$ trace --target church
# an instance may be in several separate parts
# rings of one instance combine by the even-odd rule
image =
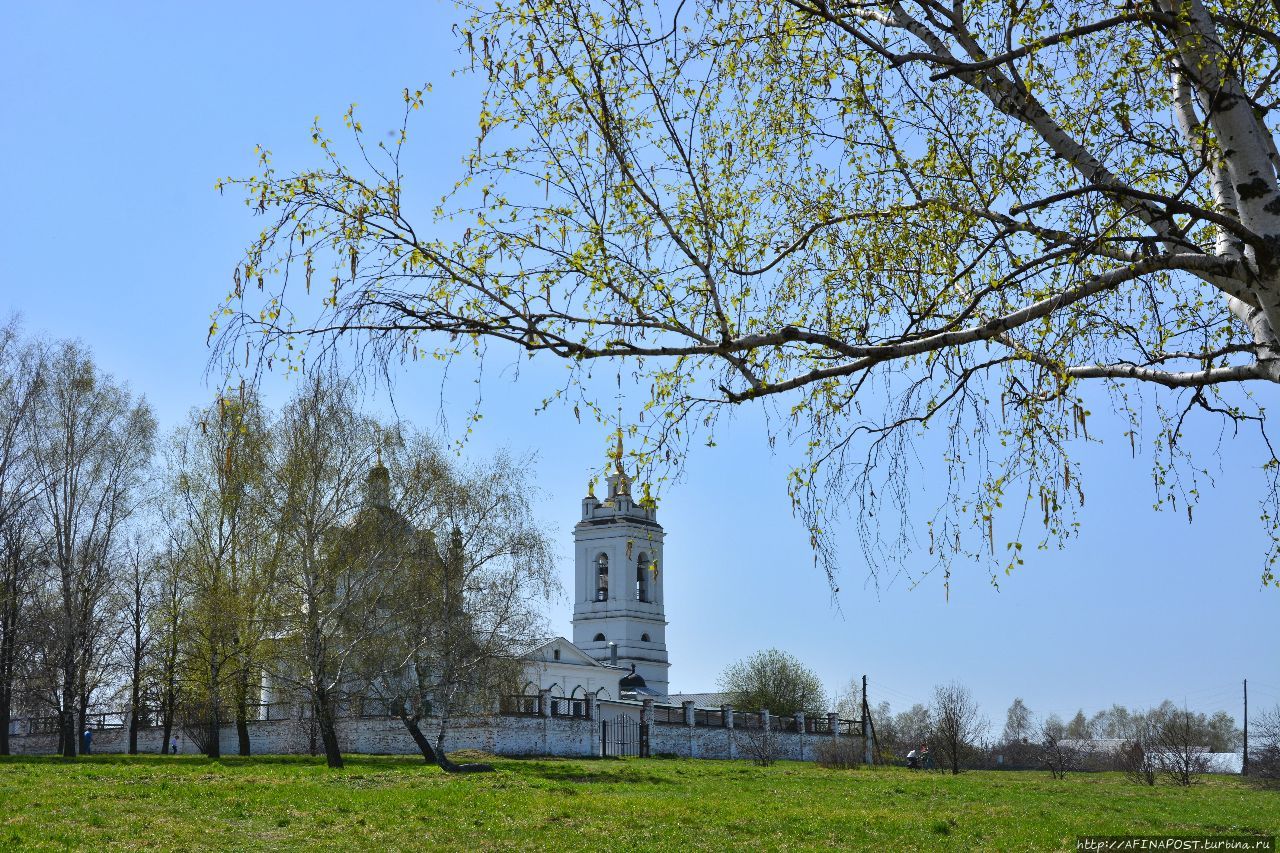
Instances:
[[[554,696],[577,698],[593,693],[600,699],[651,698],[662,701],[667,697],[669,664],[665,638],[663,536],[655,503],[646,496],[638,501],[632,498],[630,481],[622,468],[620,448],[604,501],[596,498],[593,487],[582,501],[581,520],[574,526],[575,558],[572,641],[560,636],[543,642],[525,652],[525,694],[547,689]]]

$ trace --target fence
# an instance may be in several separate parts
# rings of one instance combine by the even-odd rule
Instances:
[[[253,721],[271,721],[286,720],[298,716],[292,703],[276,702],[278,703],[263,703],[251,704],[246,707],[246,719]]]
[[[684,709],[679,706],[662,705],[655,705],[653,709],[653,722],[657,724],[670,725],[685,725]]]

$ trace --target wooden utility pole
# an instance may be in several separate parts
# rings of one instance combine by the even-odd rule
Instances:
[[[867,765],[872,765],[874,761],[874,738],[872,730],[867,695],[867,677],[864,673],[862,680],[862,731],[864,739],[864,760]]]
[[[1247,678],[1243,680],[1243,748],[1242,775],[1247,776],[1249,772],[1248,733],[1248,705]]]

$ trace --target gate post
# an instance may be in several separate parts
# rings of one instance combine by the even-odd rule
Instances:
[[[539,690],[539,715],[543,717],[548,717],[552,716],[551,692],[549,688]]]
[[[682,702],[682,706],[684,722],[686,726],[692,727],[696,725],[695,708],[695,702],[690,700]]]
[[[585,697],[584,711],[587,719],[594,720],[597,715],[597,710],[596,695],[593,693],[588,693]]]

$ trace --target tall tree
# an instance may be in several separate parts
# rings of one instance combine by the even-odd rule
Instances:
[[[43,522],[51,532],[49,558],[53,568],[53,590],[59,611],[57,632],[62,748],[64,756],[73,757],[77,754],[77,722],[83,724],[93,673],[105,650],[93,642],[101,637],[102,608],[110,588],[110,570],[122,528],[134,510],[152,450],[155,424],[148,404],[96,368],[88,352],[78,344],[64,341],[48,352],[44,374],[45,388],[34,411],[31,426],[32,460],[39,479]]]
[[[952,682],[935,688],[933,701],[929,710],[930,726],[930,742],[942,755],[953,775],[959,774],[961,765],[974,749],[986,726],[979,709],[969,690],[958,682]]]
[[[181,666],[181,639],[187,629],[183,577],[184,562],[172,548],[167,548],[157,558],[155,567],[156,601],[150,615],[154,654],[151,662],[152,678],[156,686],[156,699],[159,710],[162,735],[160,747],[162,753],[167,751],[177,723]]]
[[[1184,440],[1194,416],[1261,427],[1265,409],[1250,392],[1280,381],[1280,183],[1276,136],[1280,8],[1263,0],[1157,0],[1153,3],[974,0],[965,3],[786,0],[765,4],[602,0],[527,0],[479,4],[458,30],[465,63],[485,85],[476,142],[455,193],[421,222],[400,160],[406,133],[375,146],[352,111],[344,118],[363,156],[344,163],[343,145],[314,127],[326,162],[312,169],[278,170],[264,150],[262,174],[235,183],[266,222],[250,245],[214,328],[228,366],[248,343],[262,366],[336,351],[335,340],[353,336],[379,364],[485,349],[493,341],[566,359],[584,403],[599,415],[603,402],[588,378],[601,358],[628,364],[639,393],[634,408],[646,462],[678,461],[696,437],[711,437],[727,408],[777,401],[776,430],[808,448],[788,484],[829,572],[837,566],[826,516],[848,506],[876,565],[924,547],[944,569],[957,557],[1000,571],[1023,563],[1023,537],[1052,545],[1073,535],[1085,494],[1075,442],[1101,437],[1087,420],[1091,400],[1110,401],[1122,418],[1112,437],[1151,448],[1158,506],[1191,511],[1200,463]],[[1271,583],[1280,540],[1280,466],[1269,449],[1242,463],[1258,471],[1269,550],[1262,577]],[[943,429],[945,477],[907,478],[911,446],[925,426]],[[883,504],[902,513],[901,536],[885,531]],[[406,122],[425,94],[404,90]]]
[[[271,518],[279,541],[276,549],[279,608],[276,681],[294,691],[314,714],[329,767],[343,765],[335,721],[357,660],[369,639],[378,635],[390,616],[377,605],[389,573],[398,564],[386,541],[363,535],[354,543],[342,532],[355,518],[364,501],[363,475],[373,467],[377,437],[376,425],[357,411],[352,386],[331,376],[317,374],[307,378],[274,426],[275,440],[268,497],[272,504]]]
[[[812,670],[791,654],[775,649],[767,649],[732,664],[725,669],[719,678],[719,689],[731,695],[732,705],[745,711],[767,709],[776,715],[791,715],[801,711],[810,714],[824,713],[828,708],[827,698],[820,680]]]
[[[153,671],[151,665],[155,648],[155,625],[152,615],[157,604],[160,590],[156,584],[159,560],[150,552],[142,536],[136,536],[124,549],[122,570],[116,579],[113,617],[120,630],[119,648],[121,669],[125,679],[128,737],[127,754],[137,754],[139,729],[150,721],[145,719],[148,677]]]
[[[256,396],[243,390],[239,394],[220,396],[208,409],[194,410],[172,438],[167,465],[169,501],[166,514],[176,552],[186,565],[184,588],[185,658],[190,687],[186,696],[206,726],[205,746],[212,758],[220,755],[220,731],[228,710],[236,723],[239,754],[250,754],[246,709],[259,667],[255,657],[268,626],[262,610],[270,603],[273,546],[262,492],[267,461],[267,431]]]
[[[1007,712],[1006,722],[1001,739],[1003,743],[1007,745],[1025,743],[1032,733],[1032,724],[1031,713],[1021,698],[1016,697]]]
[[[1070,739],[1075,739],[1086,740],[1092,738],[1094,734],[1091,728],[1089,720],[1081,708],[1067,725],[1065,736]]]
[[[0,328],[0,756],[9,754],[9,726],[12,709],[16,658],[25,606],[30,592],[34,563],[38,559],[36,517],[33,506],[39,484],[31,464],[29,419],[42,385],[39,354],[36,347],[22,338],[16,322],[12,321]]]

